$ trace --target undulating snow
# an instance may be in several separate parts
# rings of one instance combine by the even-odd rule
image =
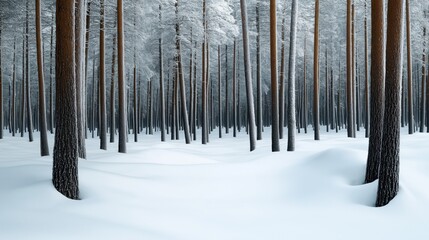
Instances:
[[[110,144],[107,151],[98,150],[99,143],[97,139],[87,139],[88,159],[79,161],[79,178],[82,201],[68,200],[57,192],[51,184],[52,157],[39,157],[39,141],[29,143],[27,138],[6,136],[0,143],[0,239],[80,239],[211,240],[284,240],[307,239],[311,240],[352,239],[360,240],[365,239],[429,239],[429,159],[428,134],[417,133],[409,137],[403,130],[401,156],[401,183],[399,195],[387,206],[382,208],[371,207],[375,201],[377,182],[363,185],[366,157],[367,141],[360,132],[357,139],[348,139],[345,133],[322,133],[320,142],[312,141],[313,133],[297,135],[297,152],[286,152],[286,140],[281,141],[282,153],[271,153],[269,128],[265,130],[264,141],[258,141],[257,150],[249,154],[248,137],[240,132],[238,139],[226,134],[222,141],[212,134],[208,145],[202,146],[199,141],[185,146],[184,140],[161,143],[159,135],[139,137],[139,143],[129,142],[127,154],[117,154],[117,143]],[[50,146],[52,153],[53,139],[51,135]]]

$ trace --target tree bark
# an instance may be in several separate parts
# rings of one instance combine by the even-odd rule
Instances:
[[[221,47],[222,46],[218,45],[218,122],[219,138],[222,138],[222,94],[221,89],[222,91],[221,73]]]
[[[54,108],[53,89],[53,64],[54,46],[53,42],[54,38],[53,39],[54,33],[54,22],[55,24],[54,14],[52,14],[51,37],[50,35],[50,73],[49,75],[50,79],[50,83],[49,102],[49,109],[50,107],[49,114],[49,119],[50,123],[49,125],[51,134],[55,133],[54,132],[55,125],[54,118]]]
[[[16,130],[16,86],[16,40],[14,36],[13,53],[13,61],[12,80],[12,95],[11,99],[12,103],[11,110],[11,118],[12,136],[15,136]]]
[[[181,52],[180,30],[180,26],[178,20],[176,23],[176,43],[177,51],[178,69],[179,73],[178,75],[179,79],[176,80],[178,80],[180,85],[180,89],[182,113],[182,119],[184,128],[185,140],[186,144],[190,144],[191,140],[189,126],[189,121],[187,108],[186,99],[186,92],[184,78],[182,59]],[[176,0],[176,14],[178,14],[178,4],[179,0]]]
[[[29,142],[33,142],[34,138],[33,137],[33,123],[31,106],[30,87],[30,72],[29,51],[29,0],[27,0],[26,3],[26,15],[25,40],[26,44],[25,53],[26,56],[25,61],[25,73],[26,89],[26,93],[25,97],[26,101],[27,119],[29,138]]]
[[[126,131],[127,127],[126,123],[127,119],[126,104],[126,88],[124,68],[124,28],[123,5],[123,0],[117,0],[117,21],[118,27],[117,25],[118,62],[118,86],[119,108],[119,122],[118,131],[119,135],[118,148],[118,153],[126,153],[127,151],[126,147],[127,133]]]
[[[407,62],[408,90],[408,130],[409,134],[413,134],[414,133],[414,129],[413,100],[414,99],[413,94],[413,87],[412,72],[413,68],[412,63],[412,57],[411,40],[411,36],[410,15],[410,0],[406,0],[406,16],[407,38]]]
[[[368,138],[369,136],[370,129],[369,128],[370,116],[369,112],[370,108],[369,103],[370,100],[369,87],[368,64],[368,38],[367,17],[367,1],[365,0],[365,18],[364,22],[365,46],[365,57],[364,55],[365,61],[365,68],[364,66],[365,74],[365,137]]]
[[[41,156],[49,156],[49,150],[47,136],[46,109],[45,104],[45,91],[44,82],[43,59],[42,37],[41,26],[41,0],[36,0],[36,25],[37,57],[38,68],[39,96],[39,110],[40,146]],[[1,95],[1,89],[0,91],[0,97]],[[0,125],[2,126],[2,122]],[[0,75],[1,80],[1,74]],[[1,81],[0,79],[0,85]]]
[[[116,117],[115,102],[116,95],[115,97],[115,78],[116,52],[116,48],[117,34],[114,34],[113,39],[112,60],[111,82],[110,91],[110,142],[114,143],[115,139],[116,127],[115,121]],[[116,21],[115,24],[116,26]]]
[[[352,46],[353,48],[352,39],[352,0],[347,0],[347,55],[347,65],[346,69],[347,73],[347,133],[349,138],[353,138],[353,95],[352,91],[353,87],[353,65]],[[374,18],[372,21],[375,22]]]
[[[292,0],[291,24],[290,42],[289,61],[289,66],[288,89],[288,131],[288,146],[287,151],[295,151],[295,134],[296,126],[295,93],[295,71],[296,65],[296,44],[298,8],[298,4],[297,0]]]
[[[280,151],[279,138],[279,106],[277,70],[277,19],[276,15],[277,13],[276,4],[276,0],[270,0],[270,43],[271,77],[271,90],[272,114],[271,118],[272,122],[272,151],[276,152]],[[262,116],[260,120],[262,122]]]
[[[78,147],[77,130],[76,95],[75,70],[74,62],[75,54],[75,38],[74,34],[75,22],[75,0],[64,0],[57,3],[56,10],[57,14],[56,21],[56,34],[57,38],[56,43],[56,74],[57,78],[56,87],[56,126],[55,141],[53,159],[53,185],[63,195],[71,199],[79,199],[78,174]]]
[[[256,110],[256,114],[257,134],[257,140],[262,140],[262,117],[263,113],[262,112],[262,93],[261,72],[261,53],[260,34],[261,36],[260,27],[260,0],[258,0],[256,4],[256,26],[257,30],[256,41],[256,61],[257,59],[256,68],[256,78],[257,90],[256,97],[257,95]],[[276,85],[277,83],[277,78],[276,80]],[[274,11],[276,10],[275,8]]]
[[[107,138],[106,134],[107,130],[106,111],[106,95],[105,72],[105,11],[104,0],[100,0],[100,40],[99,45],[100,50],[99,81],[99,94],[100,98],[99,102],[100,110],[100,122],[99,126],[100,142],[100,149],[107,150]]]
[[[160,127],[161,131],[161,141],[165,141],[166,134],[165,131],[165,120],[166,116],[165,109],[164,85],[164,78],[163,80],[164,75],[163,70],[164,72],[163,65],[163,61],[162,40],[162,31],[161,31],[159,39],[159,67],[160,65],[159,74],[160,95],[161,117]],[[159,8],[159,16],[160,26],[162,26],[162,6],[160,3]]]
[[[255,119],[253,93],[251,70],[250,57],[248,25],[247,10],[246,0],[240,0],[242,20],[243,47],[244,64],[245,68],[246,91],[247,99],[247,110],[249,134],[250,144],[250,151],[255,150],[256,146],[256,140],[255,127],[256,129]]]
[[[84,129],[85,127],[85,117],[83,104],[84,90],[84,68],[85,64],[84,62],[85,28],[86,24],[85,23],[86,5],[85,0],[81,0],[76,2],[75,31],[75,52],[76,56],[75,59],[76,63],[75,67],[76,75],[76,100],[77,112],[78,134],[78,145],[79,157],[84,159],[86,158],[85,135]]]
[[[399,177],[400,145],[400,114],[401,104],[400,100],[402,72],[403,18],[403,14],[404,0],[390,0],[388,6],[387,25],[386,61],[385,109],[383,131],[383,137],[379,177],[376,206],[378,207],[386,205],[396,196],[399,190]]]
[[[3,118],[4,115],[3,110],[3,83],[2,74],[3,76],[2,67],[2,29],[2,20],[0,16],[0,139],[3,139],[3,129],[4,125]]]
[[[284,135],[285,109],[285,89],[284,91],[285,85],[285,26],[286,15],[285,13],[282,22],[281,39],[282,37],[281,46],[281,53],[280,68],[279,72],[280,76],[279,83],[279,139],[283,139]],[[286,11],[283,12],[286,13]]]
[[[365,183],[369,183],[377,179],[379,170],[382,147],[383,131],[384,107],[385,86],[384,82],[385,78],[385,58],[384,35],[384,0],[372,0],[372,33],[371,48],[372,46],[371,55],[371,95],[370,118],[371,133],[370,133],[368,153],[366,172]]]
[[[319,115],[319,0],[316,0],[315,11],[315,16],[314,39],[314,69],[313,100],[313,120],[314,136],[314,140],[320,140],[320,136]]]

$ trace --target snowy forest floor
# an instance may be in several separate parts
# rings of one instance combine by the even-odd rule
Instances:
[[[321,141],[313,141],[313,133],[297,135],[297,152],[286,152],[286,140],[281,140],[282,153],[271,153],[270,132],[265,128],[264,140],[258,142],[256,151],[249,153],[248,138],[243,131],[238,138],[233,138],[232,133],[219,140],[216,129],[211,136],[209,145],[204,146],[198,141],[188,145],[184,144],[184,140],[161,143],[159,133],[152,136],[140,135],[138,143],[128,142],[128,154],[117,154],[117,143],[109,144],[108,151],[100,151],[98,138],[87,140],[88,160],[79,160],[80,201],[68,200],[57,192],[51,184],[52,157],[39,157],[38,134],[33,143],[28,143],[28,138],[6,136],[0,143],[0,239],[81,239],[212,240],[242,240],[351,239],[429,239],[427,228],[429,224],[429,135],[419,133],[409,136],[404,128],[401,138],[401,181],[399,194],[387,207],[373,208],[378,182],[362,185],[364,179],[368,140],[359,131],[357,139],[348,139],[344,130],[338,134],[321,132]],[[53,134],[50,138],[51,154],[53,146]]]

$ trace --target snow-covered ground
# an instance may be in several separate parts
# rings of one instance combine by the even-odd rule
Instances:
[[[281,141],[282,153],[271,153],[270,134],[266,129],[263,142],[259,140],[256,151],[249,153],[248,138],[243,132],[236,138],[226,134],[222,140],[217,138],[217,130],[211,135],[210,144],[203,146],[199,141],[186,146],[183,140],[161,143],[158,136],[139,136],[139,143],[129,142],[127,154],[117,154],[117,143],[110,144],[107,151],[100,151],[98,139],[87,139],[88,159],[79,161],[79,173],[81,201],[68,200],[58,193],[51,184],[52,157],[39,157],[39,143],[36,135],[36,141],[30,144],[26,138],[6,136],[0,143],[0,239],[78,239],[213,240],[273,240],[378,239],[429,239],[429,159],[428,134],[403,135],[401,141],[401,182],[399,195],[387,206],[382,208],[371,207],[375,201],[377,183],[362,185],[365,170],[367,141],[360,132],[357,139],[348,139],[345,133],[322,133],[320,142],[312,141],[313,134],[297,134],[297,152],[286,152],[286,140]],[[53,139],[51,135],[50,146],[52,153]]]

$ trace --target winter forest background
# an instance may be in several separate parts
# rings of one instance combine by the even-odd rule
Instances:
[[[429,94],[428,51],[429,4],[424,0],[331,0],[327,1],[311,0],[133,0],[0,0],[0,188],[0,239],[23,239],[31,236],[35,239],[225,239],[406,239],[427,239],[425,228],[429,212],[428,171]]]

